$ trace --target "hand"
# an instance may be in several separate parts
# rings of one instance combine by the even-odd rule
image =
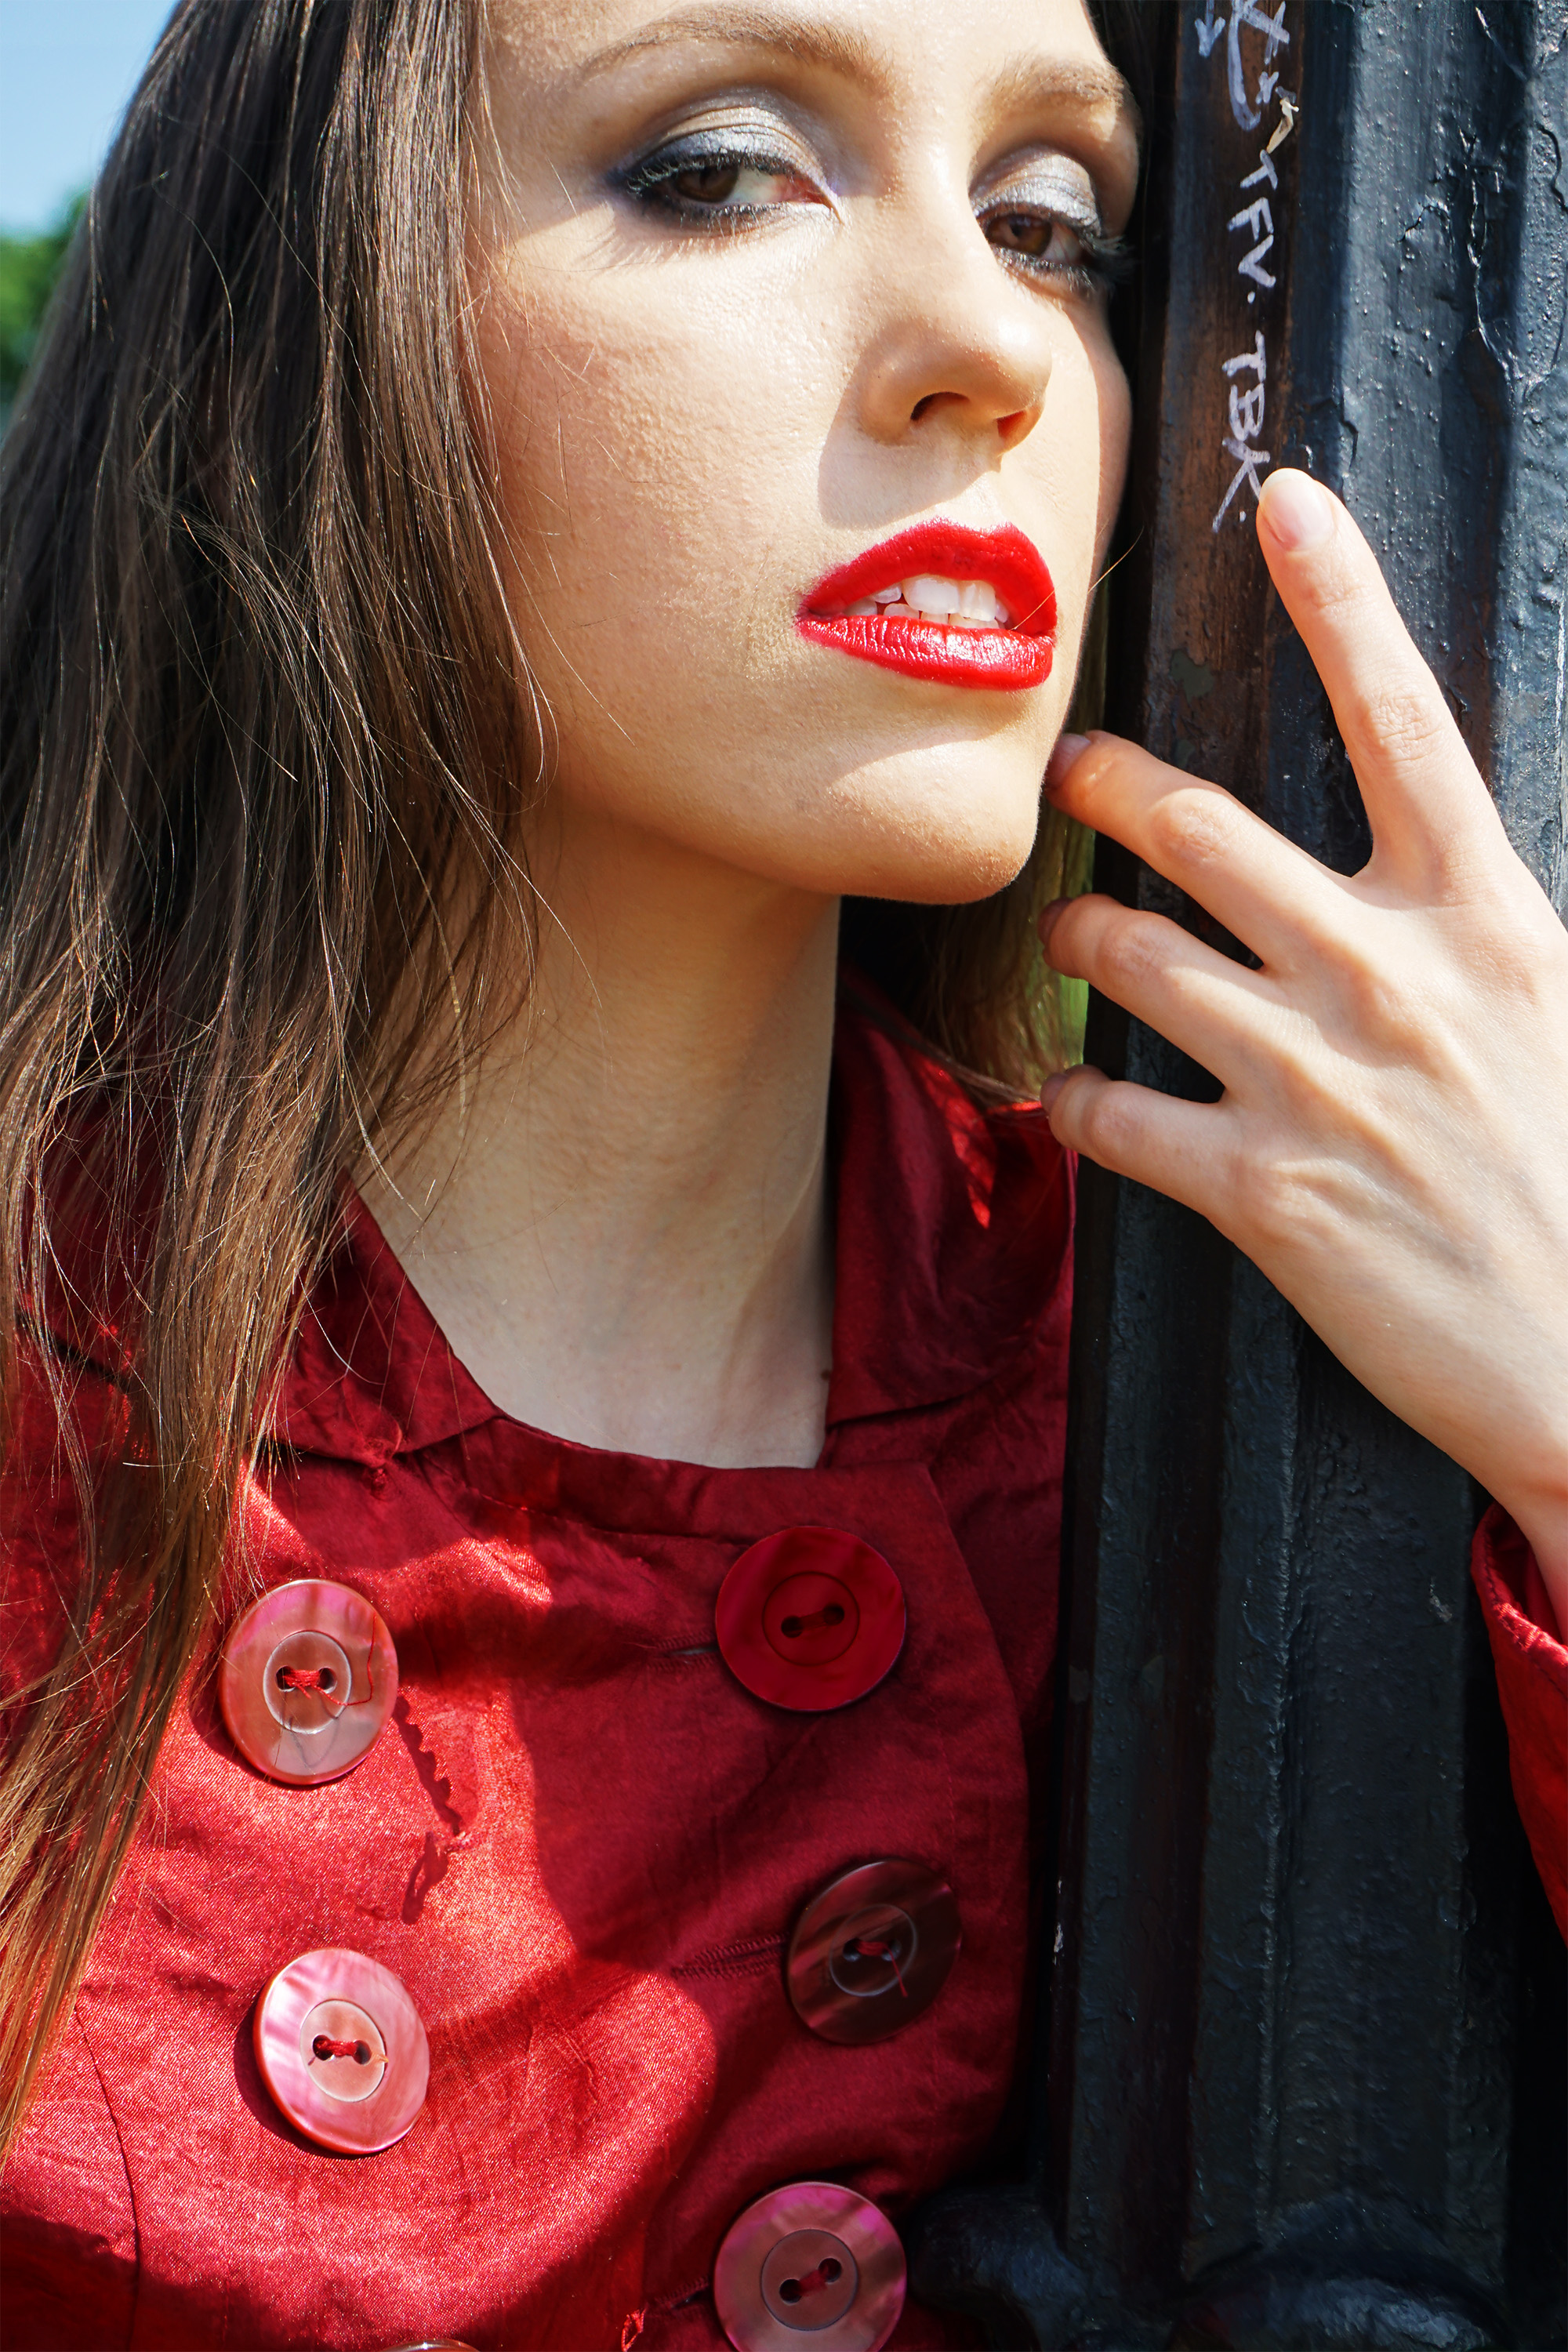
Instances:
[[[1040,929],[1048,962],[1093,986],[1166,1036],[1222,1083],[1217,1105],[1188,1104],[1084,1067],[1050,1081],[1044,1097],[1059,1141],[1201,1212],[1255,1262],[1366,1387],[1476,1475],[1516,1517],[1535,1552],[1561,1624],[1568,1629],[1568,933],[1510,845],[1436,684],[1405,630],[1372,552],[1342,505],[1304,475],[1281,470],[1268,480],[1258,512],[1258,537],[1275,583],[1320,671],[1361,786],[1374,839],[1371,862],[1350,879],[1325,869],[1224,793],[1108,734],[1062,740],[1047,779],[1053,800],[1088,825],[1112,835],[1205,908],[1262,961],[1257,971],[1232,961],[1165,919],[1093,894],[1047,908]]]

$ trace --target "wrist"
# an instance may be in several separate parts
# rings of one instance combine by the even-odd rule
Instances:
[[[1560,1481],[1545,1485],[1534,1481],[1527,1491],[1499,1493],[1497,1498],[1514,1519],[1533,1555],[1560,1626],[1568,1629],[1568,1459]]]

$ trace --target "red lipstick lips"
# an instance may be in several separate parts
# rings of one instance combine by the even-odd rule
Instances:
[[[1032,542],[1012,524],[984,532],[954,522],[933,520],[896,535],[831,572],[808,593],[796,618],[802,635],[864,660],[927,680],[1000,690],[1017,690],[1041,685],[1051,674],[1058,606],[1050,572]],[[921,575],[956,582],[987,583],[1007,611],[1005,625],[966,625],[927,615],[851,613],[845,609]]]

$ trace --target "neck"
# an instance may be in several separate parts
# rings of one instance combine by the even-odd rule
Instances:
[[[826,1192],[826,1116],[837,957],[837,906],[586,818],[549,862],[536,980],[524,1015],[382,1183],[365,1181],[366,1201],[456,1353],[498,1407],[533,1425],[597,1447],[710,1464],[811,1464],[820,1453],[830,1357],[832,1278]]]

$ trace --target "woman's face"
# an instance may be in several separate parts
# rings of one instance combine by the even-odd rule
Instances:
[[[491,0],[488,82],[498,159],[472,237],[480,361],[494,425],[512,606],[551,719],[552,777],[560,809],[799,889],[954,902],[992,892],[1015,875],[1034,839],[1042,770],[1069,700],[1087,607],[1122,486],[1129,395],[1107,331],[1102,249],[1126,223],[1138,164],[1131,106],[1078,0]]]

